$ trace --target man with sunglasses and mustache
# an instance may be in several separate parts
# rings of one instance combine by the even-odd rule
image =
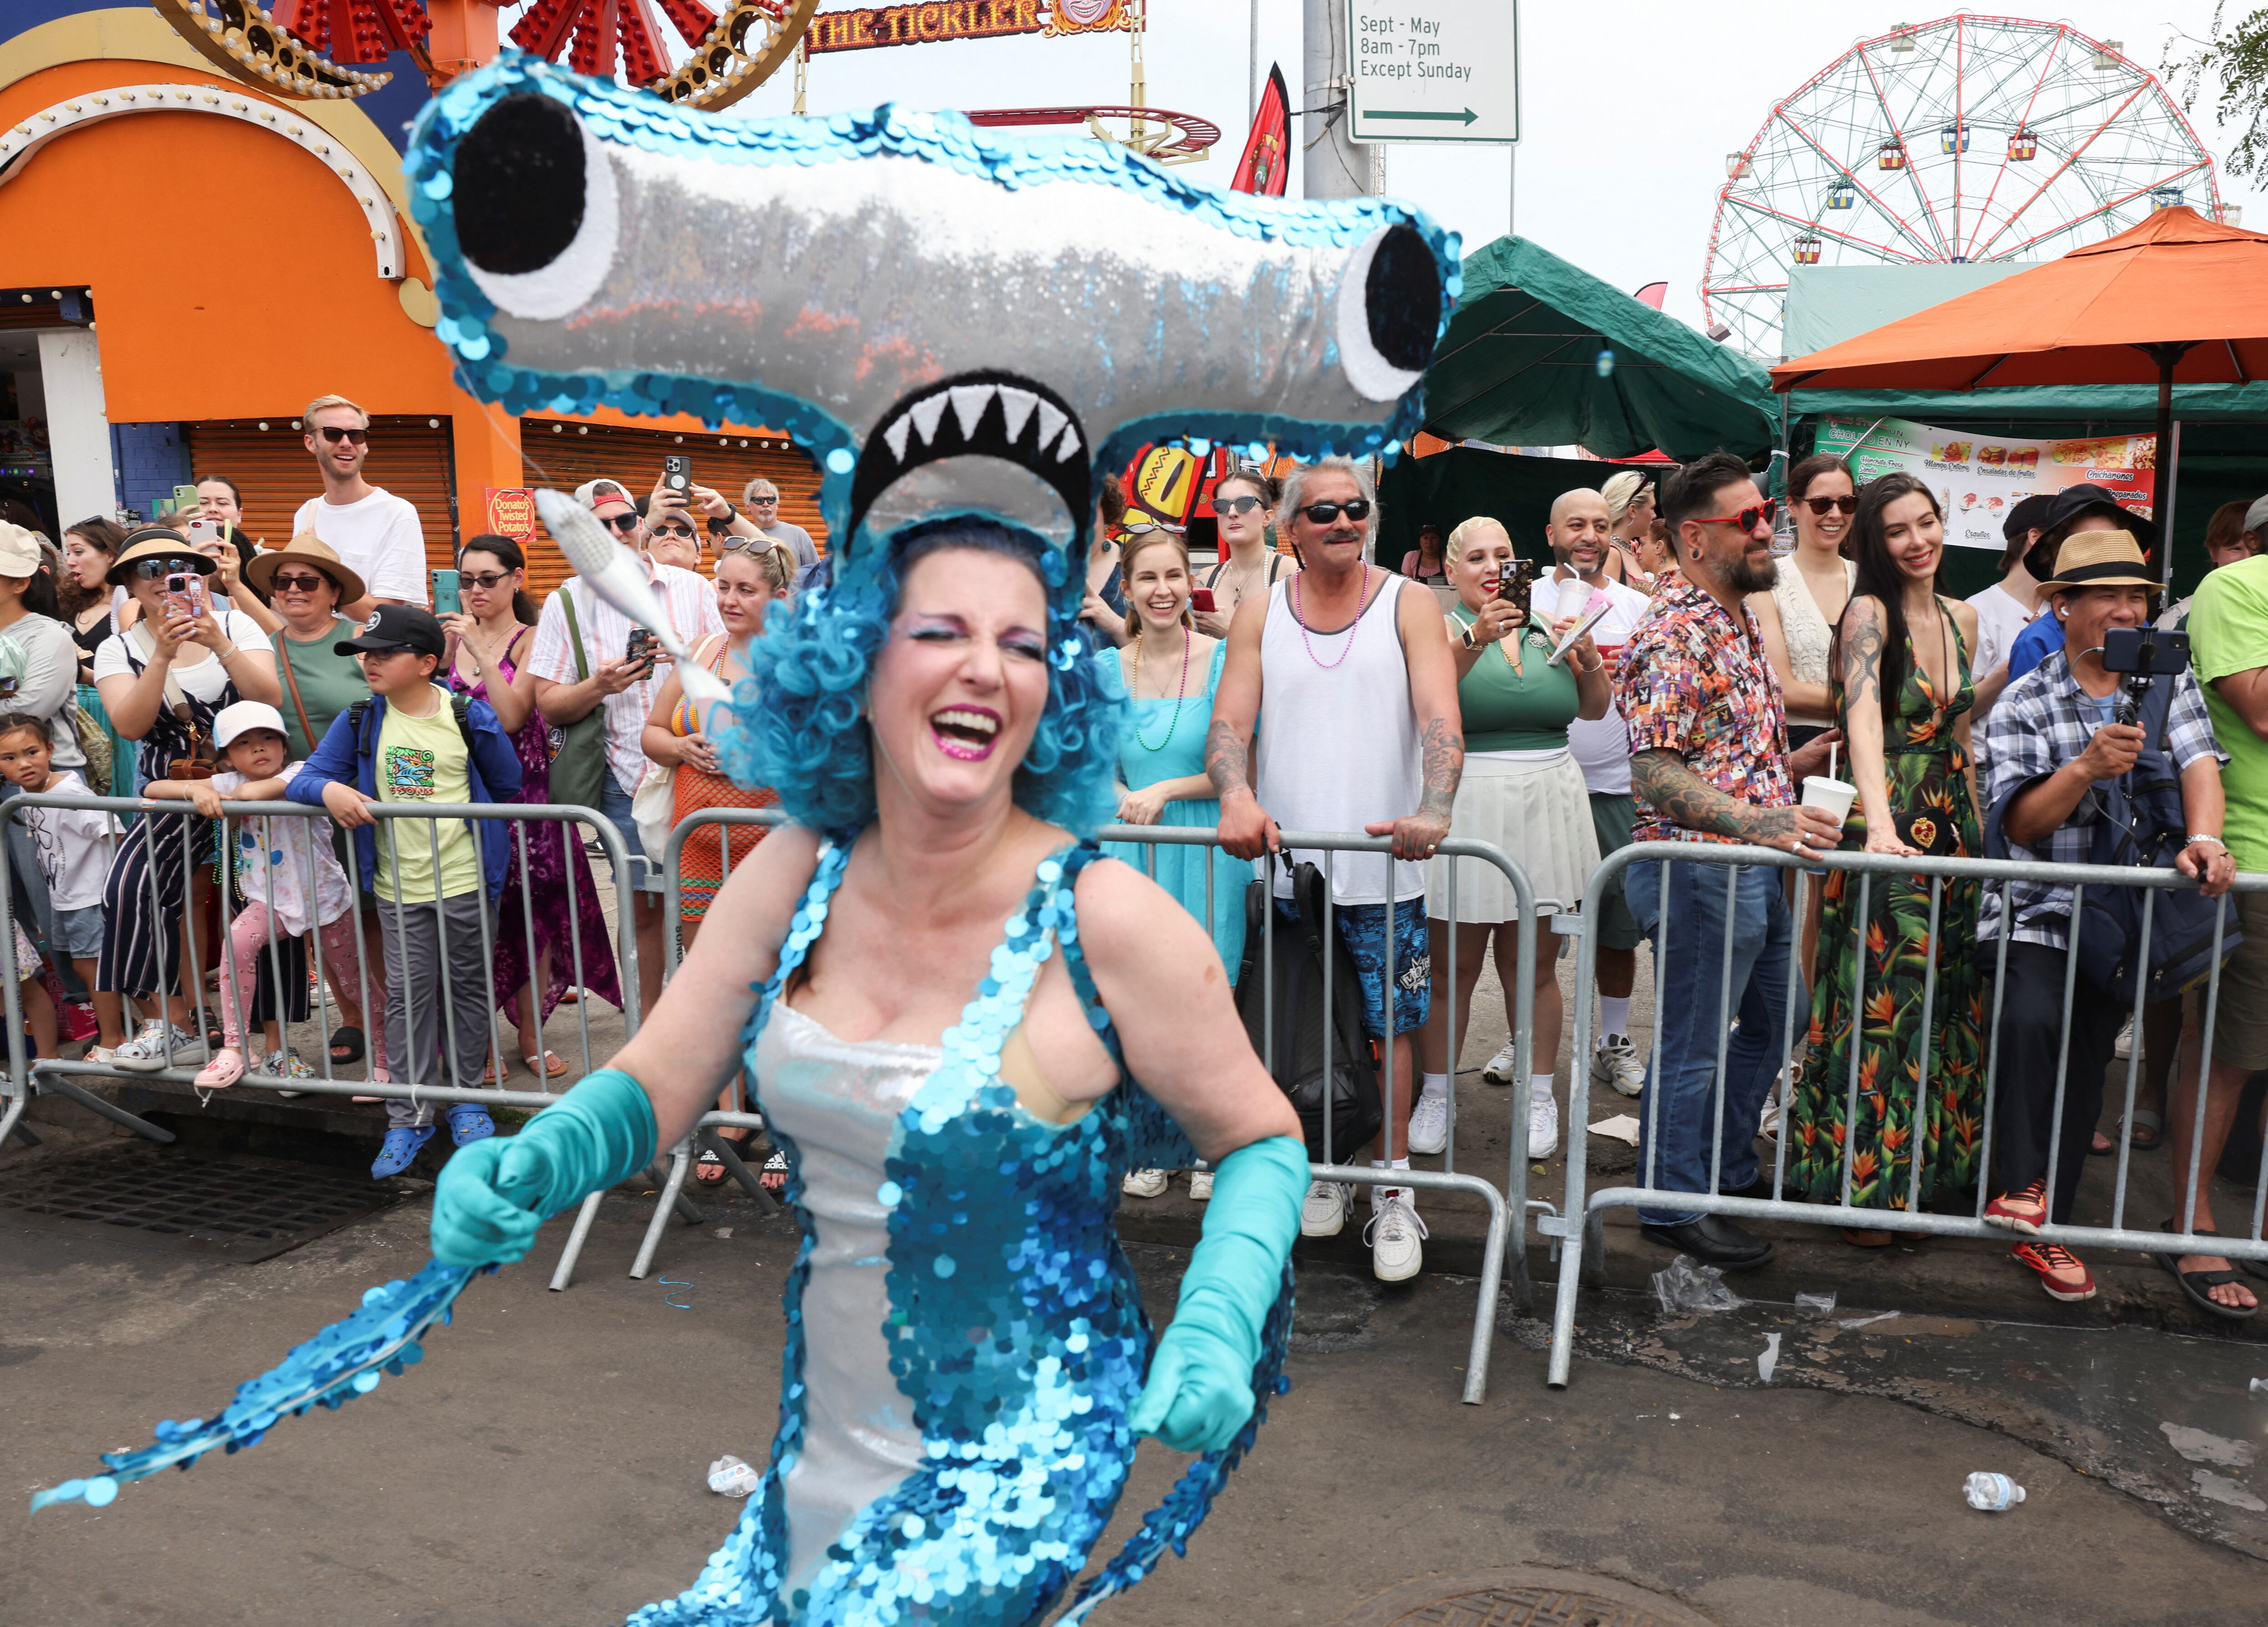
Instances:
[[[1431,978],[1424,866],[1447,835],[1465,755],[1456,674],[1432,593],[1369,559],[1377,521],[1377,496],[1366,473],[1344,458],[1329,457],[1295,470],[1285,484],[1281,519],[1300,552],[1305,569],[1241,602],[1235,612],[1205,747],[1206,770],[1222,800],[1219,842],[1233,857],[1249,859],[1284,850],[1281,830],[1358,831],[1392,838],[1392,855],[1336,853],[1329,867],[1336,925],[1360,979],[1363,1028],[1389,1056],[1393,1098],[1370,1157],[1373,1170],[1408,1169],[1408,1121],[1422,1085],[1411,1038],[1428,1017]],[[1420,1270],[1425,1228],[1417,1215],[1415,1188],[1377,1183],[1366,1236],[1380,1280],[1403,1281]],[[1312,1182],[1302,1208],[1302,1235],[1334,1236],[1344,1226],[1348,1187],[1329,1180]],[[1289,876],[1272,864],[1278,909],[1291,906]],[[1322,851],[1293,850],[1288,858],[1324,868]],[[1354,1148],[1333,1145],[1332,1159],[1350,1163]]]
[[[1822,810],[1798,806],[1796,783],[1824,767],[1825,739],[1789,757],[1782,696],[1746,595],[1770,591],[1776,573],[1771,548],[1776,504],[1764,499],[1744,460],[1720,452],[1688,465],[1667,482],[1662,506],[1676,546],[1679,570],[1626,644],[1615,689],[1628,727],[1638,816],[1633,840],[1756,844],[1793,853],[1831,850],[1841,838],[1841,821]],[[1641,931],[1654,940],[1659,1061],[1646,1079],[1638,1166],[1658,1189],[1708,1193],[1719,1159],[1722,1194],[1762,1196],[1754,1128],[1781,1059],[1793,927],[1778,871],[1753,866],[1741,872],[1730,902],[1724,867],[1649,860],[1628,867],[1624,893]],[[1647,1238],[1727,1270],[1762,1265],[1773,1248],[1719,1214],[1656,1208],[1639,1211]],[[1727,1046],[1721,1120],[1713,1111],[1719,1046]],[[1722,1127],[1715,1158],[1710,1143],[1715,1124]]]
[[[355,402],[341,395],[328,394],[311,401],[302,415],[305,445],[314,460],[324,487],[323,495],[303,503],[293,519],[292,535],[315,534],[331,547],[344,564],[367,584],[368,592],[353,604],[340,604],[338,614],[357,620],[366,619],[379,603],[426,606],[428,596],[423,533],[415,507],[405,500],[366,482],[362,472],[369,447],[369,415]]]

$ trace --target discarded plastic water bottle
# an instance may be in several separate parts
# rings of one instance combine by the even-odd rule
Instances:
[[[1970,1474],[1964,1482],[1964,1495],[1970,1507],[1985,1512],[2003,1512],[2025,1499],[2025,1490],[2003,1474],[1978,1472]]]
[[[708,1476],[708,1484],[713,1492],[736,1498],[746,1498],[757,1489],[762,1480],[761,1472],[736,1456],[728,1454],[711,1464]]]

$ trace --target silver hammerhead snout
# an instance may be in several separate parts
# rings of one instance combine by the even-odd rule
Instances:
[[[1228,422],[1367,427],[1392,425],[1430,360],[1454,288],[1454,239],[1406,207],[1375,199],[1314,205],[1210,193],[1099,144],[1057,138],[998,144],[955,115],[880,111],[831,120],[731,121],[575,91],[586,83],[529,63],[447,138],[420,126],[433,166],[446,165],[456,266],[445,237],[438,252],[496,307],[484,321],[507,365],[547,377],[645,374],[762,387],[813,403],[863,438],[909,392],[983,368],[1044,379],[1075,410],[1097,449],[1117,430],[1204,413]]]

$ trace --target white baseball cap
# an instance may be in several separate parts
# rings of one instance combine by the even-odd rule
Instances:
[[[2243,530],[2261,536],[2268,541],[2268,496],[2264,496],[2253,502],[2245,513],[2242,524]]]
[[[239,701],[221,710],[214,718],[213,733],[216,747],[225,748],[246,733],[264,729],[283,735],[287,733],[282,714],[274,705],[255,701]]]
[[[0,520],[0,575],[13,578],[27,578],[37,574],[44,560],[39,537],[26,528]]]

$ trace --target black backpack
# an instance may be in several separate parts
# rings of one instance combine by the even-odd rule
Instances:
[[[1270,946],[1267,917],[1275,910],[1270,880],[1255,880],[1247,887],[1245,941],[1237,988],[1238,1008],[1256,1054],[1268,1057],[1272,984],[1273,1076],[1299,1114],[1311,1162],[1351,1162],[1378,1133],[1384,1117],[1369,1042],[1362,1031],[1360,976],[1342,939],[1325,930],[1322,872],[1315,865],[1286,861],[1299,915],[1296,924],[1278,917]],[[1331,955],[1331,1000],[1324,1000],[1324,956]],[[1325,1160],[1324,1129],[1328,1110],[1331,1160]]]
[[[2073,927],[2081,978],[2123,1005],[2132,1005],[2139,976],[2146,1004],[2173,998],[2203,984],[2242,942],[2233,901],[2208,899],[2191,887],[2166,889],[2106,885],[2087,888]],[[2136,720],[2145,731],[2146,744],[2132,770],[2117,781],[2099,782],[2087,793],[2097,814],[2088,862],[2095,865],[2171,868],[2186,843],[2186,822],[2178,774],[2169,752],[2146,742],[2163,739],[2176,681],[2164,677],[2146,696]],[[1988,858],[2010,856],[2000,822],[2011,800],[2036,782],[2027,780],[1992,808],[1985,837]],[[2146,894],[2154,892],[2146,966],[2142,965],[2142,924]]]

